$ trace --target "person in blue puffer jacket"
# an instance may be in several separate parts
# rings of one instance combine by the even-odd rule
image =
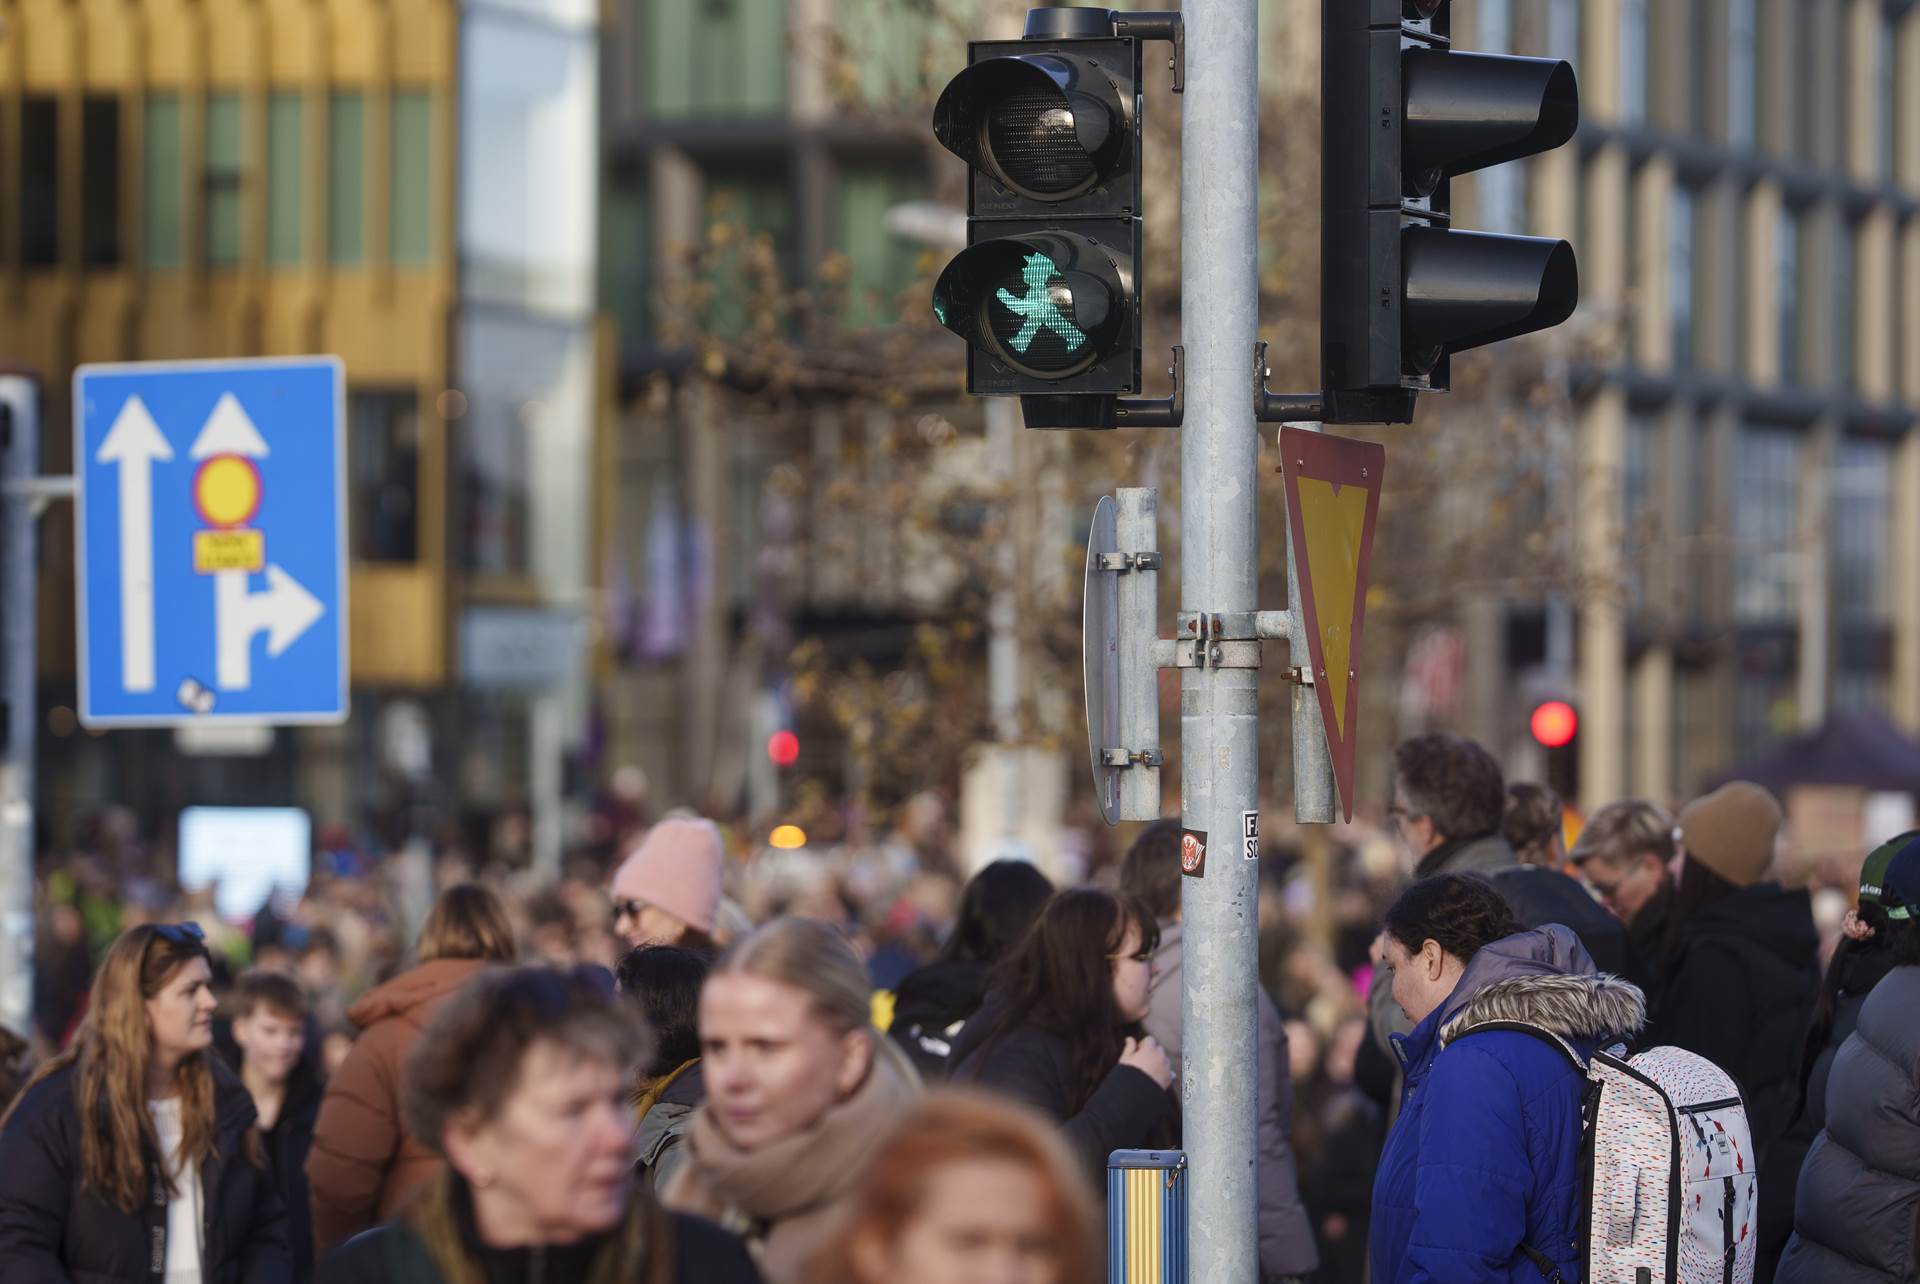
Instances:
[[[1370,1242],[1373,1284],[1543,1284],[1556,1269],[1567,1282],[1581,1280],[1579,1162],[1584,1074],[1549,1040],[1527,1031],[1474,1029],[1492,1022],[1522,1022],[1558,1036],[1582,1058],[1637,1033],[1646,1021],[1642,992],[1618,978],[1599,974],[1573,931],[1556,924],[1523,933],[1501,893],[1476,875],[1442,874],[1409,886],[1387,913],[1380,954],[1392,973],[1392,994],[1416,1029],[1393,1040],[1406,1072],[1403,1108],[1388,1138],[1375,1182]]]

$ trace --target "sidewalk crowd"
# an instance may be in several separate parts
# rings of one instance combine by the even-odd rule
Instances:
[[[1148,824],[1123,852],[1090,838],[1059,885],[1028,863],[1000,860],[962,877],[941,803],[915,798],[885,834],[823,811],[807,849],[741,852],[725,829],[697,816],[608,805],[554,887],[534,884],[515,823],[387,855],[324,831],[310,887],[276,896],[245,922],[222,921],[210,890],[181,891],[123,810],[93,818],[75,851],[42,858],[33,1029],[0,1039],[0,1284],[657,1281],[796,1284],[1091,1284],[1105,1275],[1104,1170],[1114,1149],[1178,1149],[1182,1136],[1180,822]],[[1920,1280],[1920,832],[1863,852],[1844,892],[1780,882],[1781,805],[1759,786],[1734,781],[1677,809],[1635,798],[1598,809],[1566,845],[1560,801],[1541,785],[1505,782],[1493,757],[1464,737],[1432,732],[1398,746],[1385,828],[1356,827],[1330,874],[1290,850],[1266,852],[1260,900],[1262,994],[1244,1069],[1257,1081],[1258,1263],[1266,1281],[1579,1281],[1589,1274],[1593,1065],[1648,1048],[1675,1049],[1735,1084],[1747,1135],[1729,1194],[1713,1278],[1789,1283]]]

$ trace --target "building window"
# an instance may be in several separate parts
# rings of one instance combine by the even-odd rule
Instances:
[[[55,265],[58,255],[58,176],[57,100],[53,97],[29,96],[21,101],[20,132],[20,258],[26,267],[45,267]]]
[[[328,244],[330,260],[337,264],[357,264],[363,260],[365,223],[364,98],[358,91],[333,93],[329,105],[328,138]]]
[[[1581,0],[1549,0],[1547,15],[1547,56],[1565,60],[1572,64],[1578,73],[1581,48]]]
[[[183,143],[181,102],[176,94],[159,94],[148,97],[144,111],[144,256],[147,267],[170,268],[180,265],[183,251]]]
[[[623,353],[631,354],[640,351],[652,340],[649,217],[647,188],[639,184],[610,182],[605,189],[600,214],[601,251],[600,262],[602,301],[617,323]]]
[[[781,278],[790,282],[796,280],[791,228],[790,188],[782,174],[742,173],[709,175],[707,219],[710,227],[730,229],[718,239],[728,246],[708,259],[706,279],[714,287],[705,323],[714,333],[738,336],[754,322],[753,309],[767,302],[765,284],[753,269],[747,247],[763,237],[770,241]]]
[[[1891,16],[1883,15],[1880,22],[1876,50],[1876,97],[1878,120],[1877,136],[1879,173],[1891,183],[1897,176],[1900,122],[1898,108],[1898,25]]]
[[[203,188],[205,203],[205,253],[209,264],[222,265],[238,263],[242,252],[242,207],[245,146],[244,127],[244,105],[238,93],[215,93],[207,97],[205,121],[205,164]]]
[[[640,75],[648,114],[656,118],[775,116],[785,111],[788,56],[787,0],[667,0],[646,5],[642,37],[638,42],[642,60]]]
[[[418,560],[418,490],[420,439],[419,401],[415,393],[353,391],[349,396],[349,465],[352,479],[350,540],[353,557],[360,562],[410,563]]]
[[[274,264],[297,264],[303,260],[303,174],[305,103],[301,93],[284,91],[272,93],[268,105],[267,195],[267,260]]]
[[[1779,380],[1786,385],[1799,380],[1800,330],[1800,218],[1794,210],[1782,208],[1777,226],[1775,250],[1775,300],[1778,325],[1778,356]]]
[[[1890,665],[1890,549],[1893,543],[1891,490],[1895,451],[1889,441],[1845,436],[1838,443],[1830,476],[1830,591],[1835,643],[1832,703],[1836,711],[1885,709]]]
[[[850,264],[846,324],[856,328],[898,324],[900,313],[898,296],[915,278],[919,248],[887,230],[886,214],[893,206],[924,196],[925,183],[921,175],[896,171],[847,169],[842,172],[837,198],[837,248]]]
[[[1620,30],[1620,116],[1623,124],[1631,126],[1641,125],[1646,121],[1649,83],[1648,66],[1648,0],[1619,0]]]
[[[1677,370],[1691,367],[1695,340],[1694,330],[1696,275],[1695,252],[1695,202],[1693,193],[1685,187],[1675,187],[1672,191],[1669,220],[1668,288],[1672,366]]]
[[[121,172],[120,101],[110,97],[88,97],[83,102],[82,179],[82,259],[88,267],[114,267],[121,262],[120,216],[121,212]]]
[[[1735,470],[1737,502],[1733,505],[1735,550],[1734,614],[1737,620],[1759,624],[1789,622],[1797,617],[1798,519],[1801,435],[1792,428],[1748,425],[1742,429]]]
[[[1728,0],[1728,142],[1736,148],[1750,148],[1756,143],[1756,124],[1757,0]]]
[[[391,255],[395,263],[414,265],[430,262],[432,249],[431,216],[433,99],[430,90],[396,91],[391,106],[390,189],[391,193],[390,236]]]
[[[1636,412],[1627,418],[1621,492],[1622,496],[1626,586],[1630,605],[1637,610],[1646,608],[1646,570],[1649,550],[1658,546],[1658,513],[1653,494],[1654,462],[1660,437],[1658,421],[1652,415]]]
[[[1848,390],[1857,386],[1858,325],[1857,320],[1859,262],[1862,240],[1858,221],[1843,219],[1838,222],[1832,277],[1835,295],[1835,313],[1833,327],[1832,377],[1837,385]]]

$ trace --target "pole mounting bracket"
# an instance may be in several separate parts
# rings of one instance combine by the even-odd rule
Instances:
[[[1324,416],[1325,398],[1323,393],[1273,393],[1267,389],[1267,380],[1272,375],[1266,359],[1268,342],[1260,339],[1254,346],[1253,379],[1253,400],[1256,420],[1262,423],[1319,420]]]
[[[1168,66],[1172,74],[1172,93],[1184,93],[1185,50],[1183,17],[1179,11],[1136,11],[1116,10],[1110,15],[1115,35],[1145,40],[1159,39],[1170,41],[1173,47]]]

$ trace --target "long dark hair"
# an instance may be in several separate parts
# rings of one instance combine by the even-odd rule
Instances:
[[[1069,1066],[1069,1114],[1077,1114],[1118,1060],[1128,1035],[1138,1028],[1123,1015],[1115,998],[1111,957],[1120,950],[1130,925],[1138,930],[1141,951],[1155,951],[1159,940],[1158,925],[1142,906],[1099,888],[1074,888],[1052,897],[1018,948],[996,969],[996,989],[1001,999],[986,1046],[989,1057],[993,1043],[1016,1029],[1033,1026],[1058,1038],[1067,1045]]]
[[[1018,946],[1054,892],[1054,886],[1041,871],[1026,861],[997,860],[981,868],[967,883],[961,895],[954,929],[939,953],[940,962],[974,962],[991,966],[1005,959]]]

